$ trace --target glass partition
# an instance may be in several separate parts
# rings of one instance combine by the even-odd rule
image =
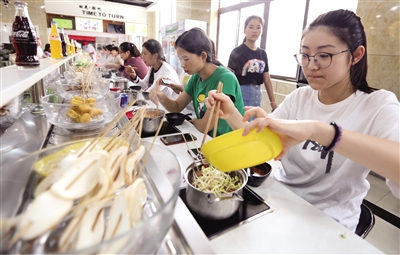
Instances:
[[[319,15],[332,10],[339,9],[347,9],[356,12],[359,0],[272,0],[220,0],[219,24],[218,49],[218,58],[225,66],[228,62],[229,56],[234,47],[242,43],[244,36],[244,22],[247,17],[251,15],[257,15],[263,17],[267,24],[264,28],[264,36],[256,43],[260,47],[265,47],[267,54],[270,73],[273,78],[281,78],[289,80],[295,80],[297,72],[297,64],[293,56],[294,54],[299,52],[301,36],[304,27],[312,21]]]
[[[223,65],[227,66],[229,58],[231,52],[236,46],[238,30],[238,11],[234,11],[221,14],[219,22],[220,22],[218,37],[218,49],[217,51],[218,55],[218,59]]]
[[[293,0],[289,1],[285,0],[286,1],[275,1],[271,2],[270,7],[267,35],[266,49],[270,73],[274,75],[295,78],[297,70],[297,64],[293,56],[296,52],[298,54],[302,31],[306,1],[304,0]]]
[[[356,12],[358,3],[358,0],[348,0],[344,1],[330,0],[326,0],[322,1],[318,0],[310,0],[309,8],[308,11],[307,26],[316,18],[321,14],[334,10],[341,9],[347,9]]]
[[[228,7],[233,5],[238,4],[242,1],[239,0],[220,0],[220,8]]]
[[[255,5],[243,8],[240,11],[240,20],[238,36],[238,40],[237,45],[240,45],[245,37],[244,30],[244,24],[246,19],[250,16],[255,15],[264,18],[264,4],[257,4],[259,5]],[[257,42],[257,46],[260,47],[261,37]],[[266,29],[265,27],[262,29]]]

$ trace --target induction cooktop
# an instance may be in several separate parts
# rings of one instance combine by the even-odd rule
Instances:
[[[249,187],[245,186],[243,190],[243,198],[244,200],[236,213],[230,217],[226,219],[220,220],[212,220],[203,218],[197,215],[191,211],[193,216],[205,234],[210,240],[230,230],[243,224],[259,217],[273,210],[271,206],[261,197]],[[187,207],[186,196],[186,188],[182,188],[179,195]],[[189,211],[191,209],[188,207]]]
[[[159,136],[171,134],[181,133],[181,131],[175,126],[170,124],[169,122],[165,121],[164,121],[162,125],[161,129],[158,135]],[[142,132],[141,137],[142,138],[152,137],[155,136],[155,132],[151,133],[148,133]]]

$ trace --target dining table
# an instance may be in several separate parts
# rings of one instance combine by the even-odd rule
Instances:
[[[293,192],[283,184],[273,179],[272,175],[258,187],[251,187],[251,189],[264,199],[272,208],[270,212],[238,226],[212,238],[196,235],[197,243],[203,243],[204,250],[199,249],[197,253],[234,254],[336,254],[384,254],[384,253],[321,211]],[[142,138],[147,141],[151,141],[171,151],[179,158],[184,170],[194,161],[188,152],[188,148],[199,148],[204,135],[190,122],[186,120],[180,125],[176,127],[183,133],[189,133],[197,137],[196,141],[165,146],[159,137]],[[179,219],[180,212],[189,210],[179,197],[175,213],[175,219]],[[272,172],[282,166],[279,161],[271,160],[267,162],[272,166]],[[156,107],[152,101],[146,100],[148,107]],[[191,221],[193,231],[200,227]],[[206,136],[206,142],[213,138]],[[183,180],[181,187],[186,188]],[[164,109],[160,103],[159,108]]]

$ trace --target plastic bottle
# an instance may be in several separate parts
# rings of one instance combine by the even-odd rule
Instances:
[[[71,55],[71,46],[68,35],[66,33],[65,35],[66,49],[66,51],[67,55]]]
[[[75,46],[75,40],[71,39],[71,53],[74,54],[76,53]]]
[[[41,65],[37,56],[37,37],[35,29],[29,17],[27,7],[27,3],[23,2],[16,1],[14,2],[15,8],[15,18],[13,23],[12,34],[12,40],[13,46],[16,51],[16,57],[15,62],[17,66],[30,67],[35,67]]]
[[[69,56],[68,55],[66,49],[66,44],[65,37],[64,28],[61,28],[61,31],[59,32],[61,41],[62,49],[62,55],[65,57]]]
[[[51,21],[50,41],[50,42],[51,56],[51,57],[57,59],[62,59],[63,57],[62,52],[62,48],[61,41],[57,26],[57,22]]]

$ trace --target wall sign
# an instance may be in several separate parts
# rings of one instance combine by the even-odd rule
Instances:
[[[98,17],[102,18],[113,19],[124,20],[124,15],[120,14],[111,13],[104,11],[103,12],[101,7],[92,6],[88,5],[79,5],[79,8],[82,9],[82,14],[86,16]]]
[[[143,24],[147,24],[147,12],[145,8],[123,4],[115,3],[106,1],[94,0],[88,0],[84,1],[80,0],[45,0],[45,9],[47,13],[79,17],[96,18],[94,19],[111,20]]]
[[[75,18],[76,30],[86,31],[99,32],[103,32],[103,21],[101,20],[95,19],[81,18],[77,17]]]
[[[126,23],[125,24],[125,33],[128,34],[136,36],[147,36],[147,25],[140,24]]]

